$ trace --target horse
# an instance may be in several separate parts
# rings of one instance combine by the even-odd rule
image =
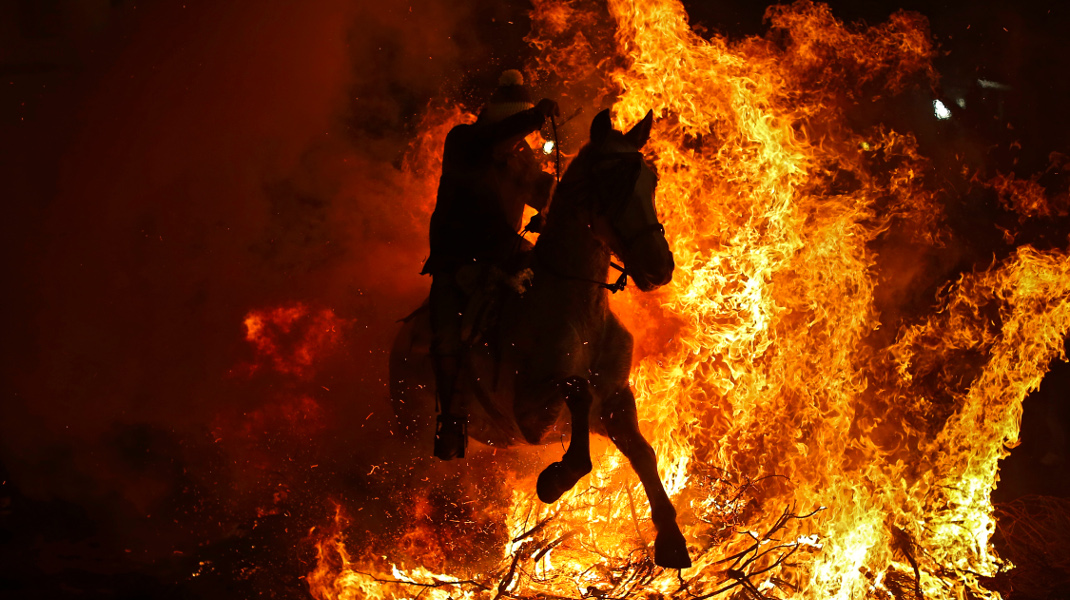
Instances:
[[[590,432],[607,436],[630,462],[646,492],[656,530],[654,560],[658,566],[683,569],[692,565],[686,543],[676,521],[676,511],[659,477],[655,452],[639,430],[634,393],[629,384],[634,338],[609,308],[607,279],[612,255],[623,261],[622,271],[645,293],[670,282],[675,265],[654,201],[657,176],[640,151],[650,136],[653,111],[625,134],[614,129],[607,109],[592,119],[590,138],[561,177],[533,252],[532,277],[528,289],[500,303],[493,328],[468,349],[454,400],[466,408],[468,416],[467,436],[494,447],[547,444],[557,439],[547,434],[567,428],[562,408],[567,407],[571,423],[571,439],[562,459],[546,467],[537,478],[536,491],[541,502],[553,503],[592,469],[589,444]],[[424,309],[407,320],[396,337],[390,356],[390,388],[393,410],[408,434],[432,441],[435,403],[434,380],[429,352],[431,332],[428,312]]]

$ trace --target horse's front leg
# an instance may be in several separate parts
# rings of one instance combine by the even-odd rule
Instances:
[[[589,441],[589,418],[592,402],[588,381],[580,377],[572,377],[561,382],[558,387],[570,412],[571,420],[571,435],[569,445],[561,461],[553,463],[541,472],[537,481],[536,489],[539,499],[547,504],[555,502],[560,496],[573,487],[581,478],[592,470]]]
[[[686,568],[692,566],[685,540],[676,523],[676,512],[658,475],[656,454],[639,429],[634,395],[628,386],[624,386],[603,404],[601,418],[609,437],[631,463],[643,486],[651,506],[652,517],[657,533],[654,546],[656,565],[668,568]]]

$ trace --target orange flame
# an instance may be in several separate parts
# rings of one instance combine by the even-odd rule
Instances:
[[[341,340],[341,329],[344,324],[331,309],[312,310],[301,302],[291,305],[262,310],[251,310],[245,318],[246,338],[255,348],[258,362],[254,369],[265,363],[280,373],[304,377],[310,374],[316,358],[336,347]]]
[[[641,337],[666,335],[632,372],[642,425],[653,446],[691,548],[694,567],[677,574],[656,568],[649,557],[652,528],[640,485],[616,451],[606,451],[589,477],[552,507],[538,504],[531,485],[517,484],[500,564],[483,572],[449,575],[352,559],[338,534],[325,539],[320,565],[308,581],[316,598],[485,597],[705,597],[745,589],[755,598],[999,597],[980,583],[1005,567],[988,543],[994,529],[990,494],[997,481],[998,461],[1017,440],[1023,398],[1036,387],[1070,327],[1070,262],[1066,253],[1023,248],[985,270],[964,275],[940,293],[933,315],[921,319],[881,313],[881,290],[898,282],[893,253],[921,246],[933,251],[948,240],[936,194],[925,176],[931,170],[911,137],[879,126],[858,131],[847,125],[850,106],[934,80],[933,51],[924,18],[899,12],[884,25],[851,28],[834,19],[827,7],[802,1],[768,10],[773,36],[736,42],[703,38],[690,29],[683,7],[674,0],[609,0],[622,67],[611,73],[618,127],[636,122],[651,107],[658,117],[648,149],[660,174],[658,202],[678,265],[675,280],[652,301],[632,295],[614,305],[628,323],[647,322]],[[569,31],[570,22],[597,22],[596,14],[579,0],[537,3],[533,23],[551,37],[572,36],[562,51],[532,35],[540,72],[557,72],[563,86],[584,89],[611,58]],[[1029,186],[1000,185],[1007,202],[1028,214],[1041,213],[1037,199],[1012,200]]]

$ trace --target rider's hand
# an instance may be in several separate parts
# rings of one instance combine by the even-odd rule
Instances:
[[[535,106],[535,109],[544,119],[551,116],[558,117],[560,116],[560,110],[558,104],[552,100],[544,98]]]

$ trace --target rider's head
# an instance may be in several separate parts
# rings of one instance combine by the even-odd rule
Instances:
[[[523,76],[518,70],[507,70],[500,77],[499,86],[492,95],[480,113],[478,120],[484,123],[492,123],[500,121],[534,106],[529,89],[524,84]]]

